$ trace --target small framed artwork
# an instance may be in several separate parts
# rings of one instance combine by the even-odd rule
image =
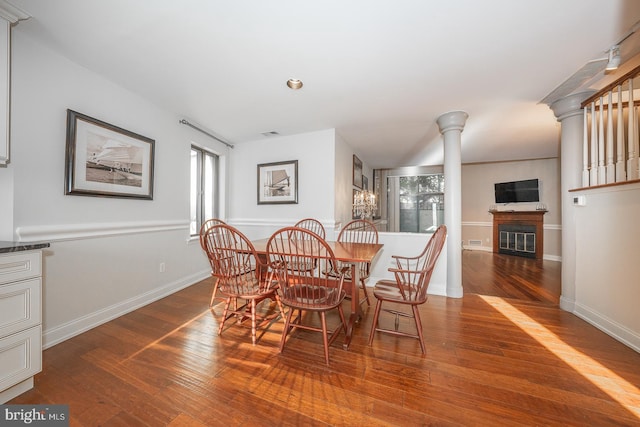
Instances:
[[[298,161],[295,160],[271,163],[257,164],[257,204],[298,204]]]
[[[73,195],[142,199],[153,200],[154,156],[154,140],[71,110],[67,110],[67,122],[65,172],[65,195]]]
[[[363,183],[363,177],[362,172],[363,168],[362,161],[355,155],[353,155],[353,185],[358,188],[362,189]]]
[[[368,190],[368,180],[367,176],[363,175],[362,178],[362,189],[364,190]]]

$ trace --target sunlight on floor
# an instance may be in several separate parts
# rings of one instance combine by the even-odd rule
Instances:
[[[130,359],[134,359],[138,355],[148,349],[153,347],[168,337],[172,335],[178,331],[188,326],[202,317],[207,314],[212,312],[208,309],[201,313],[165,334],[159,338],[148,344],[136,352],[130,355],[130,356],[123,360],[123,362]]]
[[[481,296],[482,299],[560,359],[637,417],[640,418],[640,391],[637,387],[618,375],[595,360],[562,341],[559,337],[535,320],[525,314],[501,298],[488,296]]]

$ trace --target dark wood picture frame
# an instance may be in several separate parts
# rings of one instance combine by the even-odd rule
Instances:
[[[363,167],[362,161],[354,154],[353,157],[353,186],[358,187],[356,188],[362,189],[363,183],[362,175]]]
[[[298,160],[291,160],[278,162],[259,164],[257,166],[257,204],[298,204]]]
[[[72,110],[67,110],[67,122],[65,168],[65,195],[72,195],[140,199],[153,200],[154,158],[155,141],[151,139]]]

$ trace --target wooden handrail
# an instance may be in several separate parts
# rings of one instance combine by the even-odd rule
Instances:
[[[629,102],[627,101],[623,101],[622,104],[622,108],[626,110],[629,106]],[[634,106],[636,107],[640,106],[640,100],[634,100]],[[618,108],[618,104],[619,103],[615,102],[612,105],[612,109],[614,109],[614,110]],[[599,111],[601,107],[601,105],[596,103],[595,107],[595,111]]]
[[[581,107],[583,108],[587,105],[596,100],[600,97],[603,96],[613,89],[620,85],[629,79],[637,76],[640,72],[640,65],[625,74],[610,84],[606,86],[596,93],[582,102]]]
[[[569,189],[568,192],[574,192],[605,188],[609,187],[613,187],[627,185],[640,183],[640,179],[633,179],[635,180],[631,180],[619,182],[604,184],[577,188]]]

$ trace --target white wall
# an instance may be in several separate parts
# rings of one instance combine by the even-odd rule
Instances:
[[[250,238],[254,239],[268,237],[280,227],[291,226],[302,218],[313,217],[321,221],[328,230],[333,229],[335,222],[334,211],[335,201],[333,192],[335,187],[334,157],[335,133],[333,129],[289,136],[263,138],[255,141],[237,144],[230,154],[229,170],[230,188],[230,200],[228,221],[239,228]],[[257,164],[298,160],[298,204],[257,205]]]
[[[638,247],[640,239],[640,183],[620,186],[588,190],[576,193],[571,192],[569,196],[584,195],[586,199],[586,206],[573,206],[572,216],[576,223],[576,297],[574,313],[588,321],[636,350],[640,352],[640,317],[638,313],[638,303],[640,299],[640,277],[638,273]]]
[[[14,208],[11,230],[15,230],[15,239],[28,241],[43,240],[51,242],[51,247],[44,252],[44,344],[49,346],[89,328],[208,276],[209,268],[197,242],[189,242],[189,150],[192,141],[223,154],[227,150],[218,143],[179,123],[180,116],[159,108],[136,95],[41,46],[28,37],[29,21],[15,27],[13,34],[12,109],[11,117],[13,186],[7,190],[5,184],[6,171],[2,170],[3,188]],[[66,111],[72,109],[155,140],[155,180],[153,201],[64,195]],[[159,262],[165,262],[167,272],[159,273]]]

